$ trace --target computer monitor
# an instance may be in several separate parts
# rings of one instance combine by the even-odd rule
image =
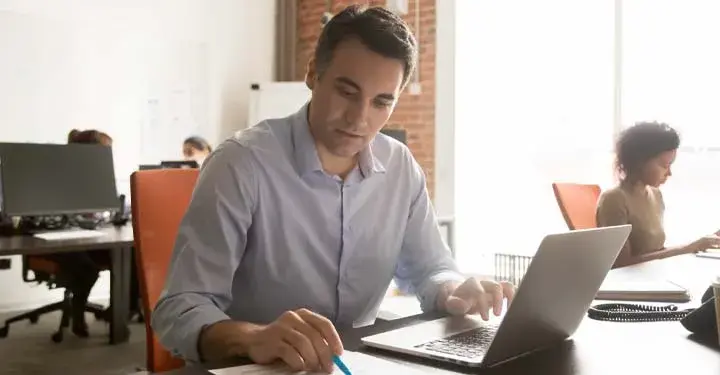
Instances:
[[[407,144],[407,135],[405,130],[403,129],[388,129],[384,128],[386,129],[381,129],[381,131],[380,132],[386,135],[399,141],[404,144]]]
[[[4,216],[44,216],[86,213],[119,210],[119,205],[114,171],[112,149],[108,146],[84,144],[67,144],[0,143],[0,182],[2,197],[0,210]]]
[[[197,168],[199,167],[197,162],[193,160],[178,160],[176,161],[161,161],[160,165],[161,165],[162,168]]]

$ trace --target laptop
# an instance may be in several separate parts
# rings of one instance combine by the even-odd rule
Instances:
[[[558,344],[572,336],[580,324],[631,231],[631,225],[616,226],[572,231],[564,233],[547,235],[542,241],[536,254],[533,258],[511,304],[503,317],[493,317],[488,321],[483,321],[479,316],[447,317],[393,330],[363,338],[361,342],[367,346],[474,367],[491,367],[523,355]]]

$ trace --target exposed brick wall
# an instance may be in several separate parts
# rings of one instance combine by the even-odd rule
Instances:
[[[406,91],[401,97],[392,117],[388,123],[388,128],[402,128],[406,130],[408,135],[408,145],[416,158],[425,171],[431,195],[434,187],[435,119],[435,0],[409,0],[409,12],[404,18],[414,30],[420,42],[420,52],[419,71],[421,82],[421,93],[417,95],[411,95]],[[298,26],[297,65],[296,80],[303,80],[305,68],[313,52],[321,30],[321,16],[326,10],[326,0],[298,0]],[[385,0],[354,1],[350,0],[331,0],[332,13],[336,13],[348,5],[354,3],[360,3],[372,5],[385,5]],[[420,32],[415,31],[415,9],[416,1],[420,1]]]

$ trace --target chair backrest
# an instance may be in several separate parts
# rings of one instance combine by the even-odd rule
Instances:
[[[570,230],[585,229],[593,228],[597,227],[596,214],[596,207],[601,191],[600,186],[589,184],[561,183],[552,183],[553,189],[558,204],[564,219]]]
[[[147,366],[149,371],[154,372],[166,371],[183,366],[183,361],[174,357],[161,346],[150,325],[152,311],[158,300],[164,286],[179,225],[188,207],[198,175],[198,169],[160,169],[134,172],[131,176],[132,218],[139,284],[146,327],[147,343]]]

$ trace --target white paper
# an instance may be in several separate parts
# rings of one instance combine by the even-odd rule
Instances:
[[[408,366],[375,357],[356,352],[345,351],[341,358],[353,375],[403,374],[410,375],[423,373]],[[254,364],[214,370],[209,371],[215,375],[319,375],[319,373],[303,372],[293,372],[283,365],[265,366]],[[335,366],[335,370],[331,375],[344,375],[340,369]]]

